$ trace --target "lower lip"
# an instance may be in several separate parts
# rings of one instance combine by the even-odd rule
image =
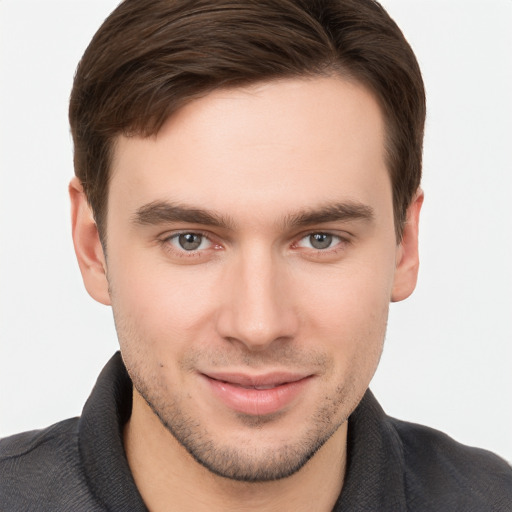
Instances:
[[[214,394],[226,405],[233,410],[247,415],[260,416],[276,413],[285,408],[293,402],[311,379],[311,376],[295,382],[285,383],[270,389],[262,389],[246,388],[217,380],[205,376]]]

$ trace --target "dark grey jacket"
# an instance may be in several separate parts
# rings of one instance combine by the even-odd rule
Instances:
[[[500,458],[486,451],[460,445],[442,433],[428,428],[396,420],[386,416],[369,390],[349,420],[348,462],[345,484],[334,511],[389,512],[411,511],[416,512],[474,512],[493,511],[512,512],[512,469]],[[69,419],[42,430],[22,433],[0,441],[0,512],[60,511],[85,512],[107,511],[147,512],[132,478],[122,444],[122,428],[131,413],[131,383],[118,352],[102,371],[80,418]]]

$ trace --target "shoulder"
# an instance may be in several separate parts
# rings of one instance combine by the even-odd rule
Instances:
[[[464,512],[489,510],[498,511],[512,511],[512,467],[499,457],[488,451],[463,445],[455,441],[447,435],[431,428],[390,418],[390,422],[401,441],[405,465],[404,474],[408,499],[414,510],[459,510]]]
[[[62,452],[61,451],[55,452],[56,447],[68,449],[75,443],[77,436],[77,428],[78,418],[72,418],[53,425],[44,429],[29,431],[17,434],[6,438],[0,439],[0,468],[12,461],[17,460],[25,455],[30,456],[38,455],[45,452],[50,448],[54,456]]]
[[[48,510],[49,505],[54,510],[65,509],[70,506],[77,506],[76,510],[84,510],[86,505],[91,510],[99,510],[91,501],[85,478],[82,471],[78,446],[78,418],[72,418],[43,429],[21,433],[0,440],[0,493],[2,505],[8,510]]]

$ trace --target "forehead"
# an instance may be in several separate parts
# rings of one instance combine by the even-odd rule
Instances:
[[[239,213],[250,208],[253,212],[280,205],[283,211],[302,205],[307,207],[328,201],[351,200],[374,202],[379,194],[391,201],[389,178],[385,165],[384,122],[380,107],[372,94],[361,85],[336,77],[280,80],[238,89],[217,90],[185,106],[167,121],[157,135],[149,138],[120,136],[115,144],[109,202],[110,209],[117,205],[134,209],[158,199],[204,206],[221,211],[232,208]]]

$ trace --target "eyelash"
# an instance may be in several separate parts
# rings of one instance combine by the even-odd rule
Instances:
[[[331,252],[337,248],[340,244],[344,244],[348,242],[348,240],[340,235],[329,232],[319,231],[311,232],[303,236],[296,242],[292,244],[292,247],[298,247],[301,242],[305,240],[309,240],[310,245],[312,242],[312,237],[322,237],[328,237],[332,239],[336,239],[339,241],[332,246],[326,247],[322,249],[313,247],[307,247],[306,249],[314,251],[318,251],[320,253],[326,253]]]
[[[201,230],[178,231],[163,237],[160,241],[165,250],[175,256],[182,258],[198,258],[204,255],[205,251],[214,250],[219,250],[223,248],[221,244],[213,241],[211,233],[201,231]],[[350,237],[328,231],[310,231],[306,233],[300,234],[290,246],[292,249],[302,249],[311,256],[315,256],[319,258],[330,255],[334,255],[343,250],[351,243]],[[208,240],[211,245],[207,248],[188,251],[184,249],[179,249],[173,246],[171,241],[176,240],[183,235],[196,235]],[[334,246],[323,249],[300,247],[298,244],[307,238],[316,235],[323,235],[332,237],[338,240]]]
[[[190,258],[199,257],[207,250],[212,249],[217,250],[221,248],[221,244],[216,244],[212,239],[212,235],[209,233],[203,232],[199,230],[190,230],[186,231],[182,231],[173,233],[162,238],[161,243],[166,251],[181,258]],[[193,235],[200,236],[209,241],[211,246],[206,249],[193,250],[189,251],[173,247],[172,240],[177,239],[183,235]]]

